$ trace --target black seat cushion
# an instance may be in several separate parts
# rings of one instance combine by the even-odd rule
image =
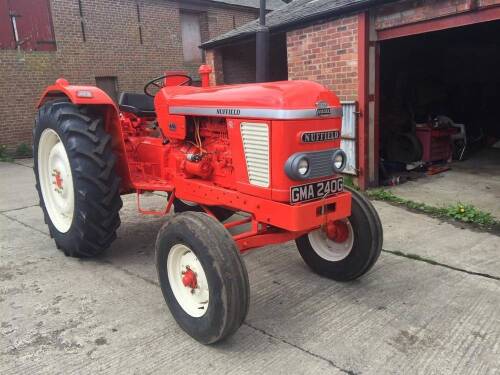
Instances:
[[[154,107],[154,101],[152,97],[142,94],[124,92],[120,94],[118,103],[119,105],[119,109],[123,112],[129,112],[134,114],[140,117],[151,117],[156,115]]]

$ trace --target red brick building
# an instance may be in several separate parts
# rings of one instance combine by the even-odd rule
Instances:
[[[344,125],[349,131],[343,142],[351,157],[352,169],[362,188],[380,183],[379,167],[390,143],[394,144],[394,134],[404,131],[401,118],[412,115],[411,122],[426,121],[421,119],[432,114],[444,114],[478,129],[492,137],[500,138],[500,117],[496,108],[500,98],[500,0],[406,0],[394,1],[360,0],[333,1],[329,0],[295,0],[286,6],[268,14],[265,20],[271,31],[271,79],[305,79],[317,81],[334,90],[346,105]],[[255,34],[257,22],[253,21],[203,44],[208,61],[215,67],[214,81],[219,83],[252,82],[255,76]],[[397,130],[392,127],[395,114],[401,114]]]
[[[258,0],[86,0],[0,0],[0,116],[1,120],[0,145],[7,145],[11,151],[21,144],[30,145],[35,103],[43,88],[61,76],[75,83],[99,85],[115,97],[119,91],[134,91],[141,92],[145,82],[167,70],[186,70],[196,78],[198,65],[205,59],[199,47],[201,43],[255,19],[258,15]],[[284,4],[280,0],[268,1],[268,9],[273,10]]]

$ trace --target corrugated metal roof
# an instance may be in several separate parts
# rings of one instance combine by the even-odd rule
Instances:
[[[292,2],[266,15],[266,24],[271,30],[281,28],[285,28],[290,25],[308,21],[326,15],[345,12],[366,7],[376,3],[387,3],[395,0],[298,0],[293,0]],[[233,40],[243,38],[254,34],[258,28],[259,24],[258,19],[210,40],[202,44],[202,47],[210,47],[221,44],[227,43]]]
[[[260,0],[210,0],[214,2],[227,4],[232,5],[248,7],[255,8],[259,8],[260,6]],[[281,0],[267,0],[266,2],[266,6],[267,10],[275,10],[287,4]]]

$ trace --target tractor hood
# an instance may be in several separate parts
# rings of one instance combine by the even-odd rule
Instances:
[[[155,107],[162,113],[166,108],[169,115],[186,115],[243,118],[277,119],[286,120],[325,117],[342,117],[342,109],[338,98],[330,91],[320,84],[309,81],[281,81],[277,82],[248,84],[205,87],[181,86],[164,87],[155,97]]]

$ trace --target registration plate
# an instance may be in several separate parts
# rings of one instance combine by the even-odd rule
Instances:
[[[308,201],[316,199],[339,192],[343,191],[343,177],[338,177],[333,179],[312,183],[296,186],[290,187],[290,202],[293,203]]]

